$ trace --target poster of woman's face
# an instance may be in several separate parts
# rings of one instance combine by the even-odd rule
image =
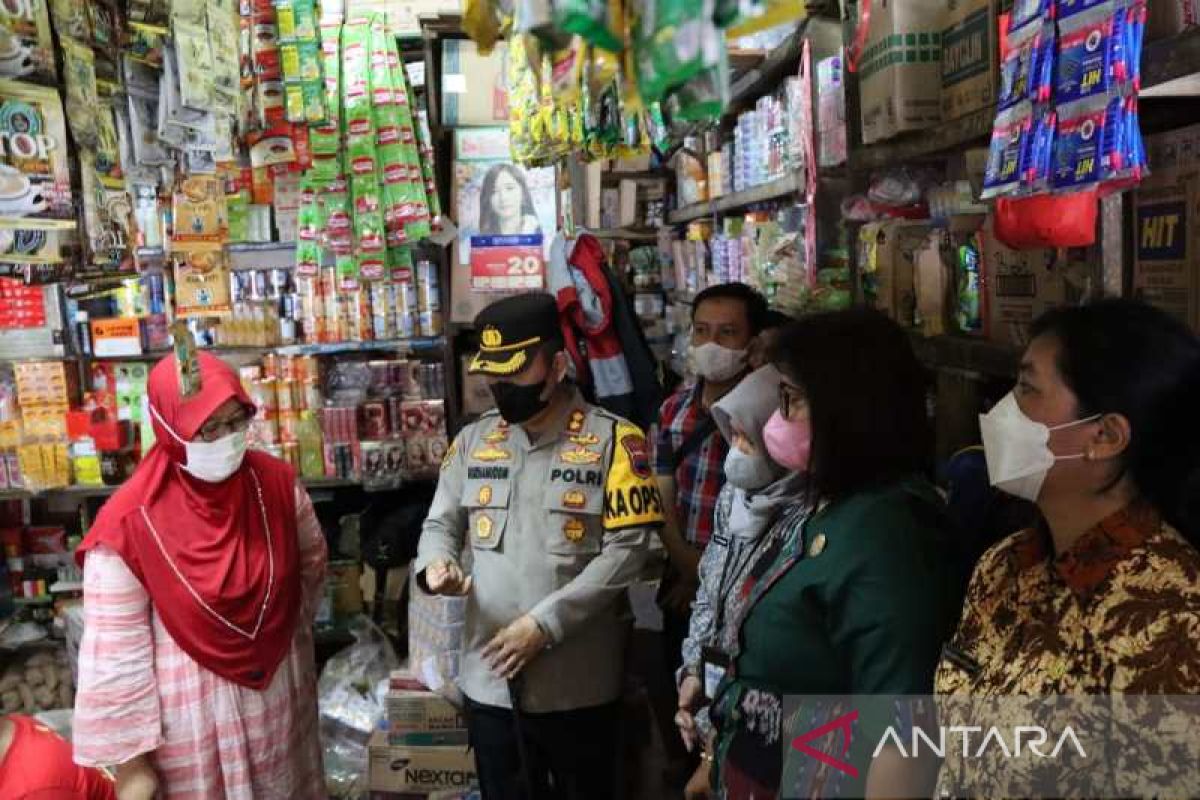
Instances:
[[[454,168],[454,204],[455,220],[459,228],[458,255],[460,265],[470,264],[471,236],[525,236],[541,234],[546,257],[556,227],[557,193],[554,167],[527,168],[511,163],[506,129],[481,128],[456,130],[456,158]]]
[[[496,164],[488,169],[484,177],[480,196],[479,221],[479,234],[484,235],[501,235],[505,236],[528,235],[542,232],[534,207],[528,183],[522,168],[511,164]]]

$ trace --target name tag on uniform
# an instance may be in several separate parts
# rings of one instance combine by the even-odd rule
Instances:
[[[705,698],[711,702],[715,700],[717,690],[731,663],[731,658],[724,652],[716,647],[704,646],[701,651],[701,674]]]

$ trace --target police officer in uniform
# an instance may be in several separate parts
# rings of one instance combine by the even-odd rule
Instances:
[[[660,497],[651,470],[646,439],[638,427],[585,401],[566,377],[568,365],[554,299],[542,293],[500,299],[475,319],[482,346],[467,369],[486,376],[498,408],[462,430],[446,453],[434,501],[423,529],[415,570],[419,587],[427,592],[468,597],[459,684],[466,698],[468,724],[484,800],[616,798],[618,711],[626,627],[623,621],[626,588],[642,571],[650,538],[663,519]],[[470,575],[465,574],[460,556],[470,547]]]

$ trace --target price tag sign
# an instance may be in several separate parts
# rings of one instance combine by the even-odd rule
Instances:
[[[545,284],[545,271],[542,234],[506,236],[470,236],[471,251],[470,260],[472,290],[488,292],[543,289]]]

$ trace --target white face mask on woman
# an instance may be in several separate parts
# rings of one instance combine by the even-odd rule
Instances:
[[[186,462],[180,467],[201,481],[212,483],[222,482],[234,474],[241,465],[248,447],[247,431],[234,431],[223,437],[212,442],[198,441],[184,441],[166,423],[154,408],[150,406],[151,410],[165,430],[185,448]]]
[[[980,425],[991,484],[1009,494],[1034,502],[1038,500],[1046,477],[1057,461],[1082,459],[1085,454],[1058,456],[1052,452],[1048,445],[1051,432],[1066,429],[1098,420],[1104,415],[1099,414],[1053,427],[1029,419],[1021,410],[1014,395],[1010,392],[989,413],[980,416]]]
[[[725,347],[714,342],[708,342],[699,346],[692,345],[689,350],[689,356],[693,370],[705,379],[720,383],[734,378],[746,368],[748,354],[746,349],[736,350]]]

